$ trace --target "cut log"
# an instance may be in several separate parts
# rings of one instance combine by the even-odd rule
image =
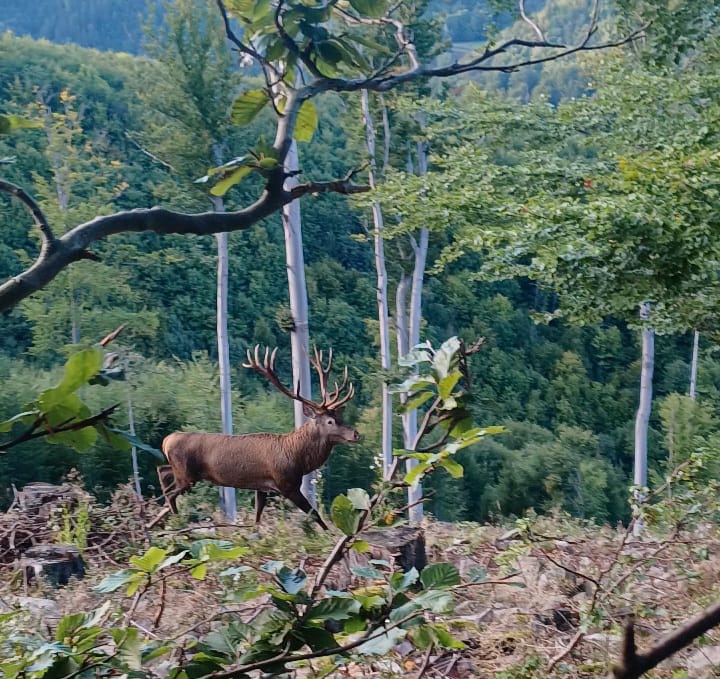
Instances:
[[[31,547],[24,552],[21,559],[17,563],[17,568],[23,572],[23,579],[26,589],[33,580],[39,581],[43,579],[54,587],[67,585],[71,577],[83,578],[85,573],[85,563],[78,549],[72,545],[54,544],[39,544]]]

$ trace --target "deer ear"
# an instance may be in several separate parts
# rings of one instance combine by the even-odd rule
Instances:
[[[341,419],[343,415],[345,408],[345,406],[341,406],[333,410],[334,415],[337,419]]]
[[[314,419],[317,415],[316,411],[307,404],[303,402],[303,413],[307,418]]]

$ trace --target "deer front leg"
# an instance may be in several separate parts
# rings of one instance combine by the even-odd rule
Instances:
[[[317,512],[301,492],[299,488],[293,488],[291,489],[282,491],[283,496],[288,499],[317,522],[324,530],[328,530],[327,526]]]
[[[255,497],[255,520],[256,526],[260,524],[260,520],[267,500],[268,493],[264,491],[256,490]]]

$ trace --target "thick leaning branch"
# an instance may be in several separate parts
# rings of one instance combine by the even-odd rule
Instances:
[[[643,654],[637,653],[635,642],[634,623],[631,618],[626,628],[624,640],[621,664],[613,667],[613,678],[618,679],[638,679],[645,673],[690,644],[696,639],[714,627],[720,625],[720,602],[709,607],[686,623],[657,642],[650,650]]]
[[[285,175],[280,169],[271,176],[262,195],[255,203],[240,211],[223,213],[211,212],[188,214],[157,207],[146,209],[137,209],[99,217],[77,226],[58,238],[54,237],[46,221],[43,246],[37,259],[27,270],[11,278],[0,286],[0,311],[6,310],[51,282],[65,267],[81,259],[98,259],[88,248],[95,242],[119,233],[142,232],[154,232],[159,234],[204,235],[244,230],[277,212],[285,205],[305,195],[332,192],[348,194],[367,191],[368,187],[352,185],[348,178],[332,182],[306,182],[287,191],[283,186]],[[28,205],[35,204],[26,193],[14,185],[0,180],[0,190],[16,196]]]

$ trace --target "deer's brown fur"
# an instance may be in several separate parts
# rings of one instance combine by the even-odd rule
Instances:
[[[193,432],[176,432],[167,436],[162,443],[162,450],[169,464],[158,469],[161,488],[172,510],[177,511],[176,498],[198,481],[205,480],[218,485],[256,491],[256,522],[260,521],[268,493],[275,492],[284,496],[326,528],[324,523],[301,492],[302,477],[325,464],[335,444],[356,442],[359,438],[358,432],[341,420],[344,405],[353,395],[352,385],[347,386],[347,371],[342,385],[329,395],[327,391],[327,379],[332,359],[331,354],[327,367],[322,367],[322,354],[316,351],[314,365],[320,377],[323,400],[319,402],[310,401],[284,388],[279,382],[274,371],[275,350],[270,357],[266,350],[264,363],[260,362],[257,346],[254,359],[248,351],[248,366],[264,375],[286,395],[303,402],[303,409],[308,421],[298,429],[284,434],[263,433],[239,435]],[[340,399],[340,394],[346,387],[348,392]]]

